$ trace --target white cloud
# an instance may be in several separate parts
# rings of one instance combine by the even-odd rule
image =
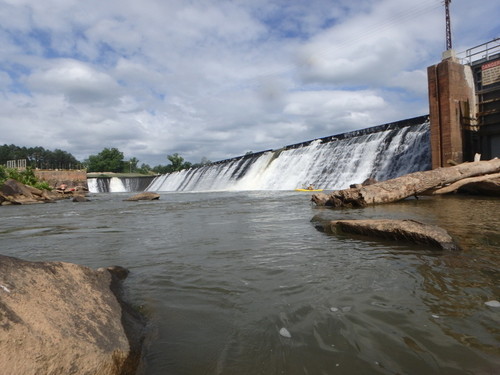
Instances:
[[[365,0],[353,2],[349,0],[293,2],[286,0],[256,0],[248,3],[225,0],[146,0],[142,1],[0,0],[0,124],[3,142],[24,146],[42,146],[50,149],[61,148],[82,160],[106,147],[117,147],[128,157],[134,156],[150,164],[166,163],[166,155],[176,152],[195,163],[204,156],[214,160],[285,145],[423,114],[427,111],[426,67],[440,60],[444,37],[444,12],[441,2],[434,0]],[[494,1],[475,6],[469,2],[452,2],[454,36],[466,47],[481,43],[498,34]]]
[[[69,102],[84,103],[93,103],[99,106],[108,105],[116,103],[121,90],[115,79],[106,74],[95,69],[87,64],[74,60],[66,59],[58,60],[51,60],[47,67],[35,70],[26,81],[29,88],[33,91],[43,93],[61,94],[65,96]]]

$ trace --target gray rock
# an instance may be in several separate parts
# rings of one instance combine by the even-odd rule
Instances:
[[[71,200],[74,202],[87,202],[90,200],[88,199],[83,195],[74,195],[73,199]]]
[[[126,199],[124,200],[127,201],[131,201],[150,200],[158,200],[160,197],[160,195],[156,193],[150,192],[142,192]]]
[[[114,374],[135,374],[140,364],[144,325],[137,318],[111,289],[118,282],[108,270],[96,271],[86,267],[62,262],[30,262],[0,255],[0,366],[2,374]]]
[[[383,219],[379,220],[338,220],[329,222],[328,227],[324,230],[334,233],[351,233],[373,237],[377,237],[397,241],[404,241],[429,245],[436,248],[447,250],[459,250],[458,246],[450,235],[443,229],[439,227],[425,224],[412,220],[396,220]]]

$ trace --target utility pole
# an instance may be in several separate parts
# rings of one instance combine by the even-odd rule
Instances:
[[[446,50],[451,50],[452,48],[451,26],[450,16],[449,5],[451,2],[451,0],[444,0],[445,7],[446,23]]]

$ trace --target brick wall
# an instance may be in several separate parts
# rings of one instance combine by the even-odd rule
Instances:
[[[62,184],[66,184],[68,188],[79,186],[83,187],[88,188],[87,181],[87,174],[85,170],[66,170],[62,171],[48,170],[34,170],[35,175],[39,180],[48,182],[51,187],[57,187]]]

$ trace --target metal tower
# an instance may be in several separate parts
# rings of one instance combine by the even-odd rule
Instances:
[[[449,4],[451,3],[451,0],[444,0],[445,7],[446,23],[446,50],[451,50],[452,48],[451,25],[449,8]]]

